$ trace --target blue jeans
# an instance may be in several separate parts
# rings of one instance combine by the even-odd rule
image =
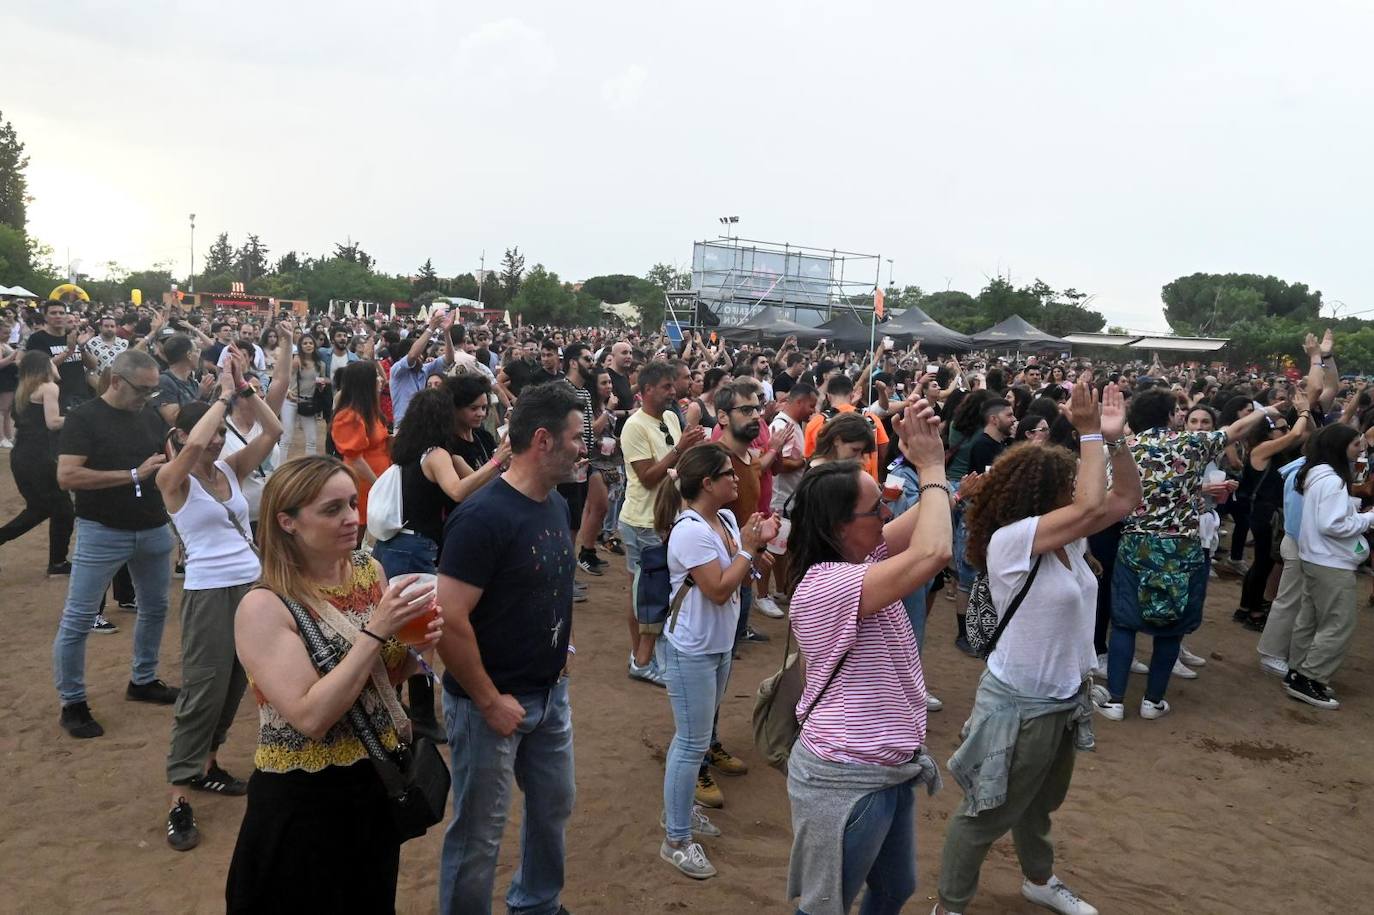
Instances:
[[[696,654],[681,652],[665,639],[667,689],[676,725],[676,732],[667,754],[663,793],[668,838],[676,841],[690,839],[690,819],[698,772],[713,738],[714,720],[728,682],[731,666],[731,652]]]
[[[1113,701],[1122,701],[1126,692],[1131,663],[1134,659],[1136,630],[1113,626],[1108,637],[1108,688]],[[1180,654],[1183,635],[1166,636],[1156,635],[1153,639],[1153,644],[1144,697],[1153,702],[1158,702],[1164,698],[1174,666]]]
[[[953,525],[952,548],[956,565],[957,579],[957,589],[965,593],[969,593],[978,570],[966,560],[967,532],[964,515],[964,508],[962,503],[953,510]]]
[[[427,537],[412,533],[398,533],[391,539],[377,542],[374,547],[372,556],[379,562],[388,579],[401,575],[416,573],[436,573],[437,545]]]
[[[751,582],[747,582],[740,588],[740,612],[737,624],[735,638],[736,644],[742,639],[748,627],[749,612],[753,602],[753,590]]]
[[[497,858],[510,804],[512,779],[518,784],[525,797],[519,863],[505,898],[509,913],[553,915],[559,911],[564,878],[566,824],[572,812],[575,796],[573,731],[566,676],[548,691],[517,696],[525,709],[525,718],[508,738],[493,732],[472,700],[444,693],[445,722],[451,751],[452,791],[452,818],[444,834],[439,885],[440,911],[446,915],[473,915],[490,912]]]
[[[919,587],[916,591],[901,600],[908,616],[918,647],[918,651],[923,649],[928,611],[929,583]]]
[[[169,524],[142,531],[119,530],[87,519],[76,519],[76,545],[68,591],[53,649],[53,677],[63,706],[87,700],[84,676],[86,642],[106,590],[120,567],[127,564],[137,596],[137,617],[134,631],[131,681],[139,686],[156,680],[158,657],[168,605],[173,539]]]
[[[914,787],[910,784],[900,784],[867,795],[860,799],[851,811],[845,827],[842,855],[842,907],[847,913],[865,883],[869,887],[858,915],[897,915],[916,889],[916,848]]]

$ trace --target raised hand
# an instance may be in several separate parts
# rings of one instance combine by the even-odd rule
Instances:
[[[1095,389],[1085,383],[1080,382],[1073,386],[1070,402],[1070,418],[1073,425],[1080,435],[1097,433],[1101,431],[1101,413]]]
[[[1332,330],[1328,328],[1324,333],[1321,342],[1320,349],[1320,353],[1324,355],[1329,355],[1333,352],[1334,346],[1334,340]]]
[[[919,475],[923,469],[938,465],[942,467],[944,459],[944,447],[939,435],[939,420],[928,402],[923,399],[918,399],[906,408],[894,421],[894,431],[898,434],[902,452],[915,466]]]
[[[1302,347],[1309,357],[1314,357],[1319,355],[1321,351],[1316,336],[1312,333],[1307,333]]]
[[[1116,384],[1109,384],[1103,389],[1100,413],[1100,427],[1105,440],[1116,440],[1120,438],[1124,430],[1126,419],[1124,397]]]

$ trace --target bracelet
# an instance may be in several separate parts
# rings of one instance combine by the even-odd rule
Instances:
[[[745,558],[752,564],[755,560],[754,556],[745,550],[741,549],[736,553],[736,558],[741,556]]]
[[[387,640],[368,630],[364,626],[359,629],[360,632],[374,639],[380,644],[385,645]]]
[[[944,491],[948,497],[952,494],[950,486],[946,483],[936,483],[935,482],[922,484],[918,488],[918,499],[921,493],[928,489],[938,489]]]
[[[1111,441],[1105,441],[1104,443],[1109,450],[1116,450],[1123,446],[1125,442],[1125,437],[1124,436]]]
[[[1104,436],[1100,433],[1081,434],[1079,437],[1080,444],[1088,442],[1100,442],[1104,441]]]
[[[130,472],[132,483],[135,489],[135,494],[136,498],[142,498],[141,482],[138,475],[137,468],[131,468],[129,472]]]
[[[214,402],[219,404],[223,404],[227,411],[231,403],[230,398],[226,397],[220,397]]]
[[[574,645],[570,643],[567,647],[567,654],[574,655],[577,653]]]

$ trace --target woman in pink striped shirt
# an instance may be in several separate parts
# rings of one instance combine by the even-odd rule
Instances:
[[[938,781],[938,774],[924,750],[926,715],[925,689],[916,641],[901,599],[934,577],[951,557],[950,505],[937,419],[925,400],[911,404],[894,424],[904,456],[913,463],[922,482],[917,508],[893,520],[875,481],[854,461],[834,461],[810,470],[799,485],[791,512],[794,591],[790,616],[806,666],[806,684],[796,712],[802,730],[790,757],[788,781],[794,831],[788,898],[800,897],[800,910],[813,915],[846,912],[865,883],[870,887],[861,911],[867,915],[898,912],[915,889],[914,785]]]

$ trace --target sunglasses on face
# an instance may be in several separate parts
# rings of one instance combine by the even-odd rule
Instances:
[[[711,475],[708,479],[715,480],[728,477],[737,479],[738,475],[732,465],[731,465]]]
[[[137,394],[144,397],[149,396],[158,389],[158,385],[154,384],[149,386],[139,385],[130,380],[127,376],[121,374],[117,376]]]

